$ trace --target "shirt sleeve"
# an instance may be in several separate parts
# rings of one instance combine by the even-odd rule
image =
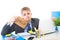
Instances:
[[[4,35],[9,34],[14,31],[14,23],[12,26],[8,25],[6,24],[8,23],[6,23],[3,28],[1,32],[1,35]]]

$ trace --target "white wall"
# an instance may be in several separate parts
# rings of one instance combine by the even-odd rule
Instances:
[[[0,30],[2,30],[3,25],[13,16],[18,15],[20,15],[20,11],[23,6],[27,6],[31,8],[32,13],[32,17],[35,17],[40,19],[40,29],[43,30],[45,31],[43,32],[51,32],[53,29],[54,31],[53,24],[50,18],[51,18],[51,12],[54,11],[60,11],[60,7],[59,4],[60,6],[60,1],[58,0],[0,0]],[[2,31],[0,31],[0,32],[1,32]]]

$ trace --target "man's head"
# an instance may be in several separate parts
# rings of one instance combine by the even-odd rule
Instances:
[[[21,14],[23,18],[27,20],[31,20],[32,13],[31,12],[30,8],[26,7],[23,7],[21,10]]]

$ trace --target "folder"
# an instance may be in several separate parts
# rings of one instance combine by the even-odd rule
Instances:
[[[28,21],[23,18],[19,17],[18,17],[15,22],[15,24],[24,29],[26,26],[28,22]]]

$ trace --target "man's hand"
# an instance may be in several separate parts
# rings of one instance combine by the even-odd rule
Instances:
[[[8,25],[11,25],[13,22],[14,24],[14,22],[17,18],[19,16],[15,16],[11,17],[12,18],[8,21]]]

